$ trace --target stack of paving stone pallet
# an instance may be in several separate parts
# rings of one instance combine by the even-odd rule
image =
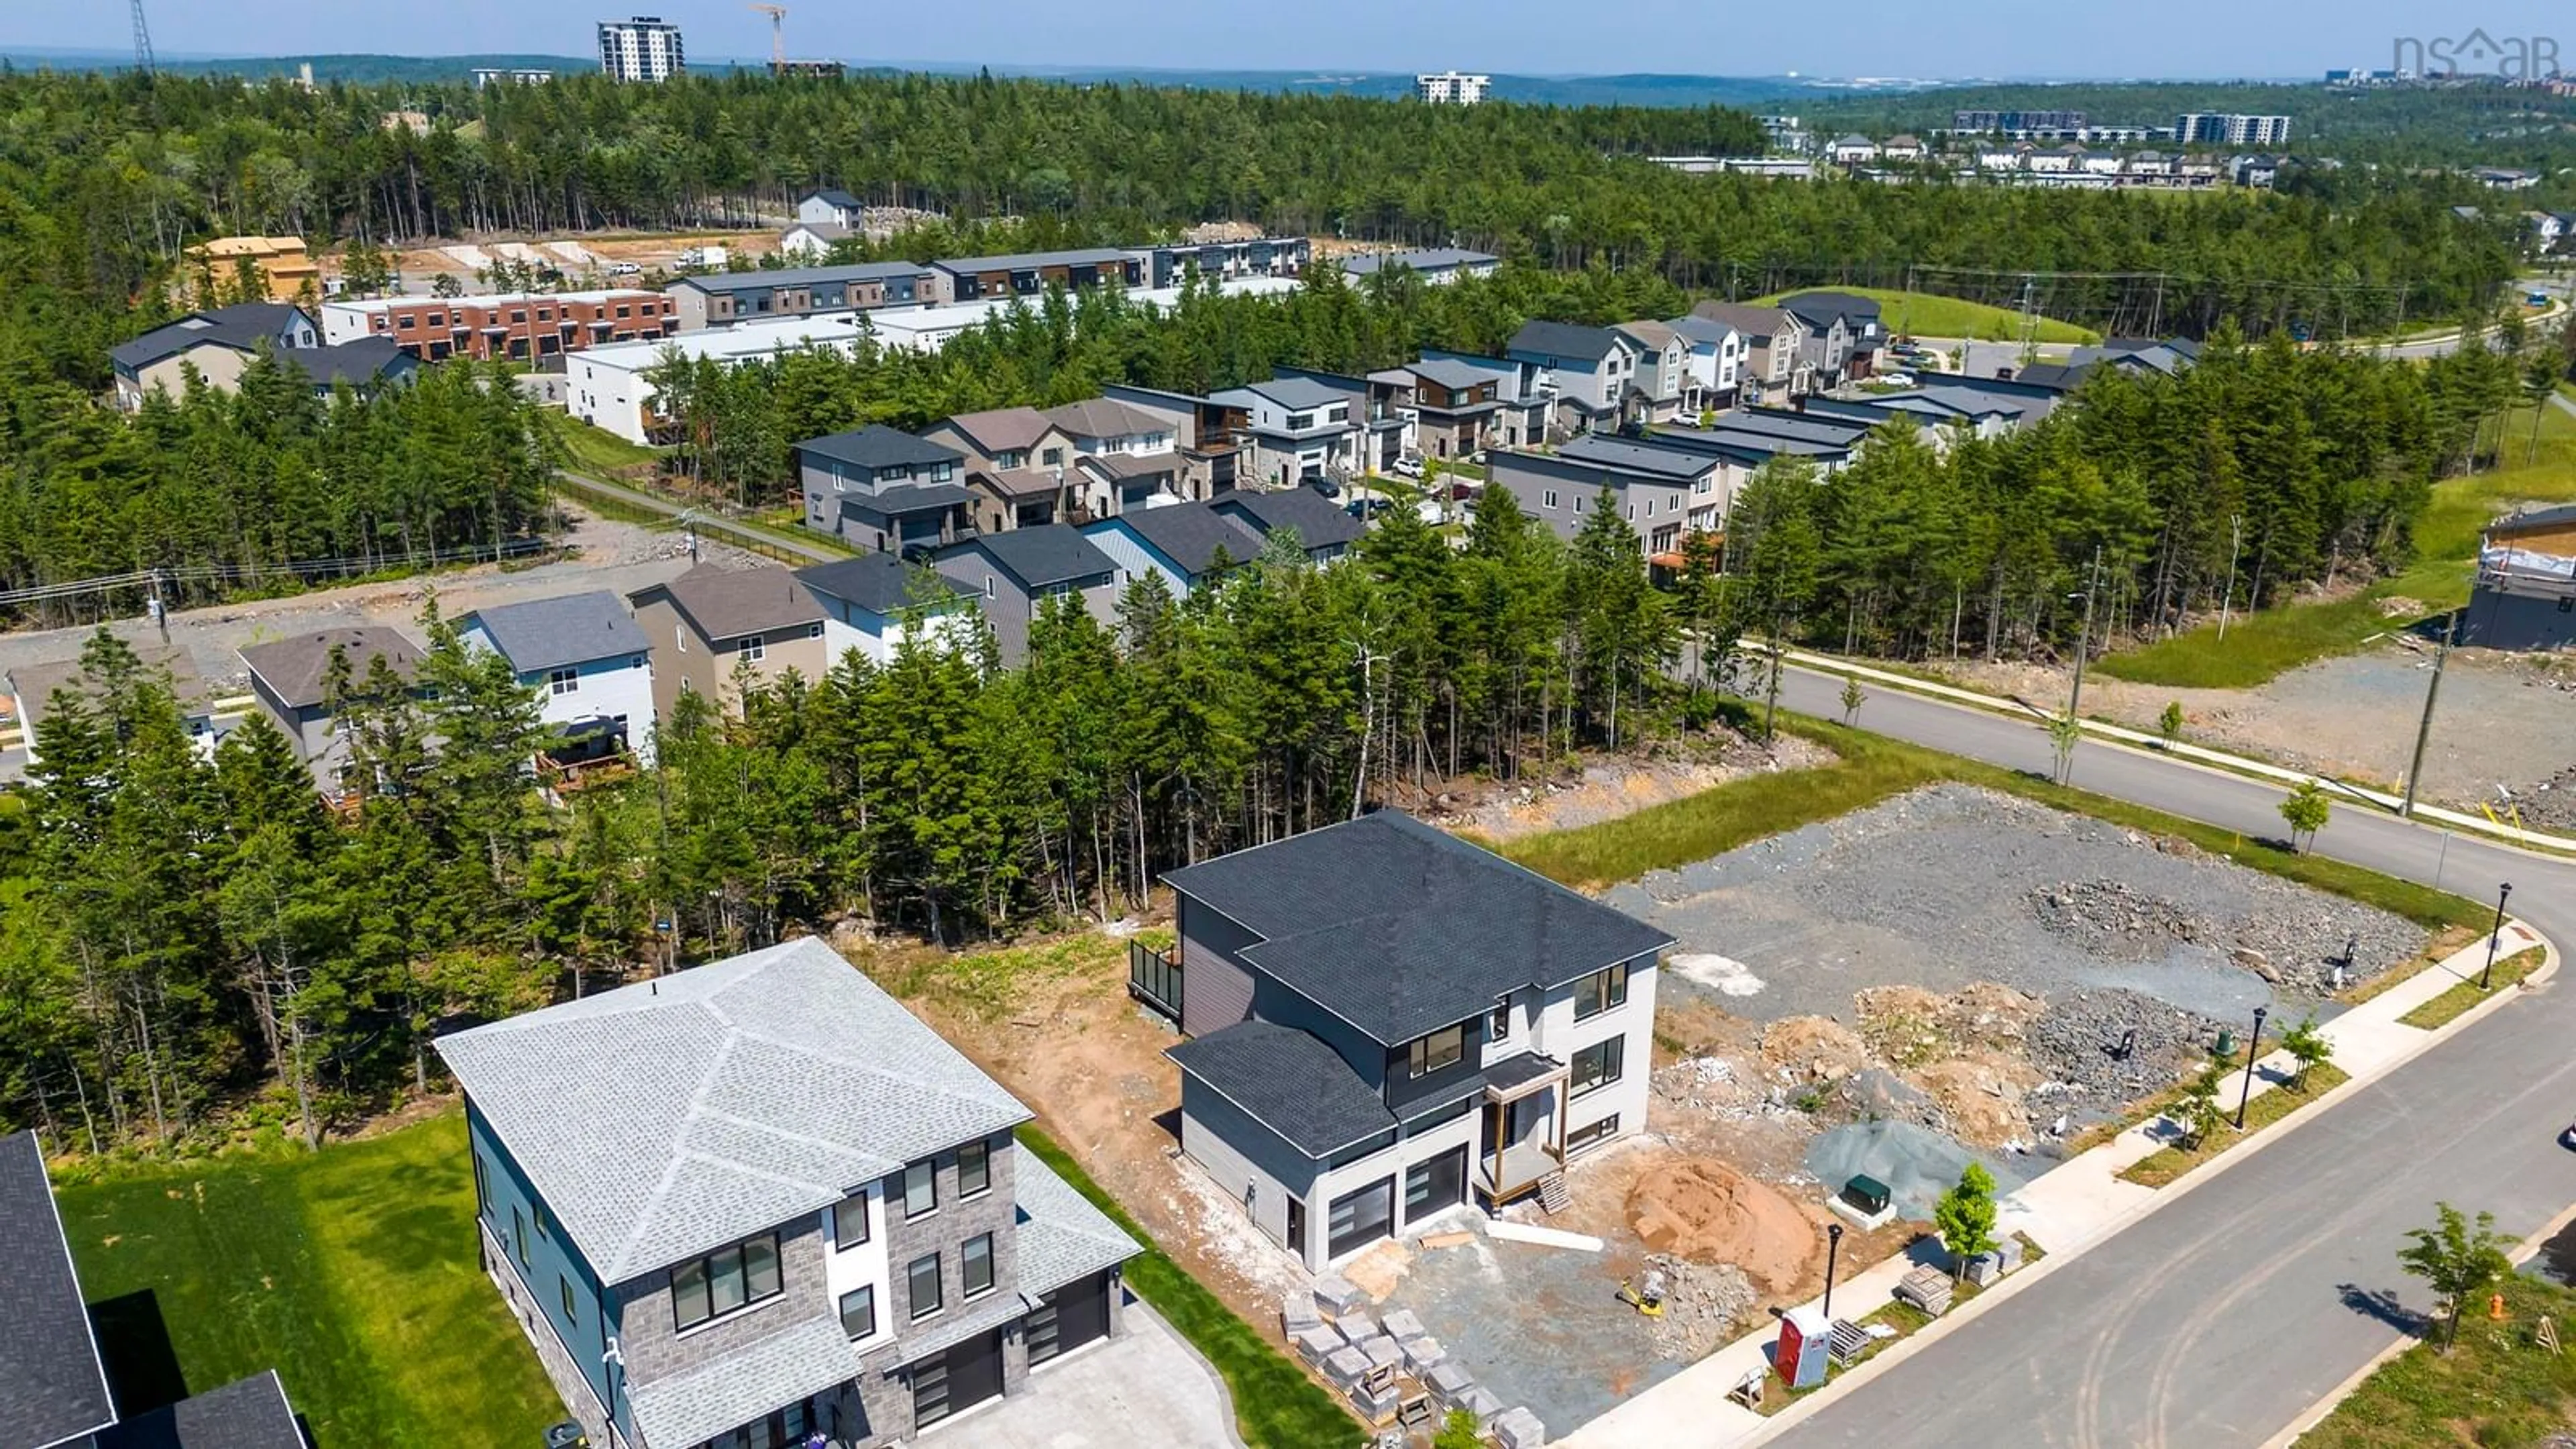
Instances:
[[[1396,1422],[1400,1407],[1425,1401],[1439,1420],[1458,1408],[1468,1411],[1483,1434],[1503,1449],[1544,1449],[1544,1425],[1528,1408],[1507,1406],[1454,1362],[1412,1311],[1397,1308],[1378,1319],[1366,1309],[1366,1295],[1344,1278],[1329,1274],[1317,1280],[1312,1293],[1292,1295],[1282,1306],[1282,1327],[1298,1355],[1354,1404],[1368,1424],[1381,1428]]]

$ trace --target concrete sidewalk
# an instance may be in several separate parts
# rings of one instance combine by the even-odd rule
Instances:
[[[2161,1190],[2120,1180],[2117,1174],[2166,1145],[2172,1129],[2162,1117],[2128,1128],[2109,1142],[2074,1157],[1999,1200],[1998,1231],[2023,1233],[2048,1254],[2042,1262],[2007,1279],[1772,1418],[1765,1418],[1726,1397],[1746,1377],[1768,1370],[1775,1329],[1769,1327],[1734,1341],[1560,1439],[1561,1449],[1619,1449],[1627,1445],[1687,1443],[1712,1449],[1764,1442],[1839,1393],[2012,1296],[2013,1292],[2293,1129],[2309,1114],[2304,1110]],[[2462,981],[2474,981],[2486,959],[2489,939],[2484,937],[2322,1026],[2337,1065],[2350,1079],[2309,1106],[2333,1103],[2518,994],[2507,989],[2432,1032],[2406,1025],[2399,1018]],[[1834,1290],[1838,1315],[1854,1321],[1883,1305],[1913,1262],[1902,1254],[1845,1278]],[[2550,953],[2530,983],[2545,979],[2558,966],[2557,948],[2519,921],[2509,921],[2495,942],[2498,961],[2534,945]],[[2278,1050],[2258,1061],[2252,1095],[2275,1091],[2295,1063]]]

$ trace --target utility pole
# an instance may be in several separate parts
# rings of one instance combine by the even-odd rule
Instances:
[[[2068,709],[2069,720],[2079,718],[2080,695],[2089,648],[2095,601],[2098,591],[2102,552],[2098,543],[2093,556],[2084,597],[2086,604],[2082,630],[2079,636]]]
[[[2232,597],[2241,551],[2241,515],[2231,515],[2231,561],[2226,590],[2222,598],[2222,613],[2217,638],[2223,643],[2229,622],[2232,605]]]
[[[139,73],[149,76],[155,73],[156,65],[148,29],[144,0],[131,0],[131,24],[136,68]]]
[[[2025,274],[2021,303],[2021,330],[2020,360],[2025,367],[2034,359],[2037,351],[2036,334],[2035,292],[2036,274]]]
[[[2448,653],[2457,631],[2459,611],[2454,611],[2446,621],[2437,652],[2406,780],[2404,795],[2399,812],[2402,818],[2412,818],[2440,684]]]

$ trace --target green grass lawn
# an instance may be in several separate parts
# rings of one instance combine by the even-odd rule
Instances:
[[[2497,993],[2516,986],[2545,959],[2545,951],[2534,946],[2495,962],[2489,990],[2481,990],[2477,978],[2462,980],[2404,1015],[2399,1019],[2403,1024],[2429,1030],[2443,1026]]]
[[[2504,455],[2513,466],[2439,484],[2415,530],[2416,564],[2359,592],[2330,602],[2296,603],[2233,619],[2223,642],[2214,623],[2159,642],[2105,656],[2092,666],[2112,677],[2155,686],[2250,689],[2315,660],[2351,652],[2373,636],[2458,607],[2469,598],[2478,538],[2491,519],[2519,505],[2576,501],[2576,419],[2553,405],[2543,408],[2537,463],[2525,464],[2533,413],[2526,408],[2507,418]],[[2425,607],[2391,616],[2381,607],[2387,599],[2411,599]]]
[[[2534,1341],[2539,1319],[2549,1316],[2562,1338],[2576,1322],[2576,1291],[2516,1273],[2500,1284],[2508,1315],[2502,1323],[2486,1318],[2483,1293],[2459,1327],[2457,1345],[2446,1355],[2429,1344],[2415,1345],[2378,1370],[2324,1420],[2299,1438],[2300,1449],[2425,1449],[2430,1446],[2532,1446],[2566,1430],[2576,1409],[2576,1355],[2548,1350]],[[2383,1269],[2390,1282],[2398,1277],[2392,1260]]]
[[[1243,1439],[1254,1449],[1353,1449],[1361,1440],[1360,1426],[1335,1399],[1267,1338],[1161,1253],[1151,1237],[1058,1145],[1034,1127],[1021,1127],[1018,1139],[1147,1249],[1126,1264],[1126,1282],[1219,1370],[1227,1382]],[[1135,1443],[1153,1442],[1148,1426],[1139,1426]]]
[[[2196,1146],[2187,1149],[2178,1145],[2163,1147],[2119,1173],[2121,1179],[2149,1187],[2166,1186],[2322,1096],[2349,1079],[2348,1073],[2330,1063],[2322,1063],[2310,1070],[2307,1082],[2301,1087],[2277,1086],[2246,1103],[2246,1127],[2240,1132],[2234,1126],[2231,1108],[2228,1125],[2213,1133]],[[2228,1076],[2229,1091],[2221,1094],[2222,1103],[2241,1086],[2241,1071]]]
[[[1841,291],[1880,302],[1883,320],[1891,334],[2013,342],[2021,338],[2021,317],[2016,310],[1931,293],[1857,287],[1801,289]],[[2084,344],[2100,342],[2100,333],[2052,318],[2042,317],[2037,324],[2037,340],[2042,343]],[[1772,305],[1797,291],[1756,299],[1758,305]]]
[[[85,1291],[94,1303],[139,1293],[152,1294],[189,1391],[200,1392],[273,1366],[323,1449],[533,1445],[564,1414],[526,1341],[477,1263],[473,1192],[461,1113],[450,1110],[428,1121],[309,1155],[289,1150],[62,1186],[58,1197]]]
[[[557,431],[565,446],[569,463],[575,470],[616,479],[624,470],[655,464],[664,455],[663,450],[635,443],[592,424],[561,414],[551,414],[555,419]]]

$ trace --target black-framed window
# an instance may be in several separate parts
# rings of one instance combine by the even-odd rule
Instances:
[[[995,1279],[993,1234],[987,1233],[965,1241],[961,1250],[961,1272],[963,1297],[972,1299],[993,1289]]]
[[[1575,1020],[1580,1021],[1625,1004],[1628,993],[1628,965],[1621,963],[1583,979],[1575,985]]]
[[[1410,1043],[1408,1049],[1408,1069],[1410,1078],[1419,1078],[1454,1065],[1463,1058],[1466,1032],[1465,1023],[1459,1023],[1433,1032]]]
[[[904,1171],[903,1190],[904,1210],[907,1220],[926,1215],[936,1210],[938,1203],[935,1161],[926,1159],[908,1165]]]
[[[860,1193],[840,1200],[832,1209],[833,1234],[836,1251],[868,1243],[871,1234],[868,1194]]]
[[[961,1200],[975,1197],[989,1190],[991,1185],[990,1178],[989,1144],[979,1141],[962,1145],[957,1151],[957,1192]]]
[[[854,1340],[872,1336],[877,1330],[874,1288],[871,1284],[842,1295],[839,1301],[840,1320],[847,1336]]]
[[[559,1295],[565,1321],[567,1326],[577,1326],[580,1321],[575,1294],[568,1275],[559,1274]]]
[[[1392,1232],[1394,1178],[1384,1178],[1334,1200],[1328,1210],[1328,1256],[1336,1257]]]
[[[913,1260],[907,1270],[910,1299],[910,1317],[917,1320],[940,1312],[943,1306],[939,1253],[932,1253]]]
[[[1577,1098],[1621,1080],[1624,1066],[1624,1036],[1612,1036],[1575,1052],[1569,1063],[1569,1097]]]
[[[1615,1135],[1619,1129],[1619,1114],[1611,1113],[1603,1118],[1567,1133],[1565,1146],[1570,1154],[1596,1145]]]
[[[671,1285],[675,1330],[683,1330],[781,1295],[783,1287],[777,1235],[773,1232],[750,1238],[672,1269]]]
[[[512,1212],[513,1234],[513,1246],[520,1265],[523,1269],[532,1266],[529,1246],[529,1227],[524,1210],[514,1205]]]

